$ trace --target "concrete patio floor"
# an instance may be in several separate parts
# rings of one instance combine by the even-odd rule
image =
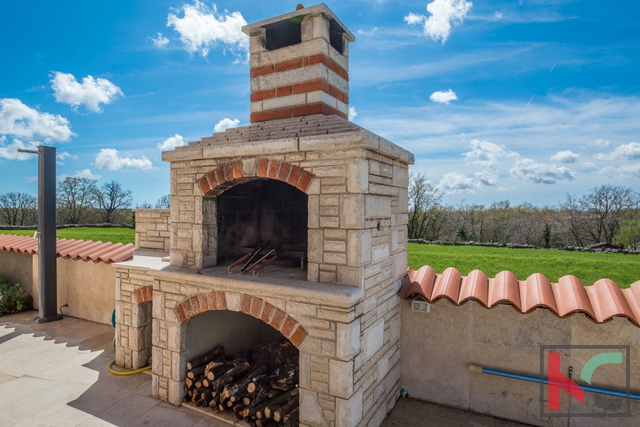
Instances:
[[[33,319],[39,313],[30,311],[0,318],[0,426],[30,427],[149,426],[221,427],[229,425],[184,408],[172,406],[151,396],[151,376],[144,373],[118,377],[108,372],[108,366],[115,357],[113,347],[114,331],[111,326],[68,317],[60,321],[47,324],[34,324]],[[442,426],[515,427],[524,425],[409,399],[401,399],[386,423],[386,427],[411,426]]]

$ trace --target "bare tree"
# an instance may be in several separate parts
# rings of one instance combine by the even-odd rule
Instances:
[[[93,208],[95,201],[95,194],[97,190],[96,184],[96,180],[86,178],[68,177],[58,184],[57,194],[57,198],[59,221],[66,224],[78,224],[84,222]]]
[[[156,209],[169,209],[170,207],[170,201],[171,197],[169,193],[166,195],[162,196],[157,202],[155,206]]]
[[[112,180],[112,181],[105,183],[100,189],[96,189],[94,195],[96,207],[101,210],[101,214],[102,218],[105,223],[115,223],[119,212],[130,207],[132,200],[130,190],[123,190],[121,186],[118,182]]]
[[[25,193],[16,193],[12,192],[0,196],[0,217],[6,224],[19,226],[36,224],[36,220],[37,198]]]
[[[623,221],[636,218],[640,204],[640,195],[631,188],[627,187],[608,185],[603,185],[593,189],[591,193],[584,195],[580,200],[580,205],[583,211],[587,214],[584,222],[584,226],[594,243],[605,242],[612,242],[614,237],[618,232]]]
[[[424,174],[418,174],[414,179],[413,175],[410,180],[408,195],[410,209],[408,225],[408,230],[409,238],[436,238],[431,231],[438,227],[439,217],[437,208],[442,198],[438,189],[434,184],[427,180]]]

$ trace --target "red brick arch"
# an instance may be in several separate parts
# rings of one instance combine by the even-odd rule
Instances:
[[[144,286],[146,287],[142,287],[135,290],[135,297],[138,305],[145,302],[152,301],[153,297],[153,286]]]
[[[307,191],[314,177],[313,175],[297,166],[284,162],[266,159],[258,159],[257,175],[251,175],[244,169],[242,161],[239,161],[223,165],[201,177],[198,181],[204,195],[212,195],[216,196],[237,185],[259,178],[268,178],[278,180],[284,182],[293,186],[304,192]]]
[[[246,294],[242,294],[240,310],[241,312],[252,316],[264,322],[277,330],[297,347],[299,347],[308,334],[302,325],[293,318],[281,310],[269,303],[259,298]],[[211,292],[197,295],[190,298],[177,305],[173,310],[182,324],[198,314],[212,310],[227,310],[226,293],[213,291]]]

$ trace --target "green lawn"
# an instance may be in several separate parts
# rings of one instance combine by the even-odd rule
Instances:
[[[519,280],[524,280],[533,273],[543,273],[551,282],[557,282],[560,277],[567,275],[573,275],[579,278],[584,285],[590,285],[602,278],[608,278],[615,281],[621,288],[627,288],[636,281],[640,280],[640,255],[609,254],[561,251],[559,250],[526,249],[493,248],[468,246],[450,246],[428,245],[409,243],[408,254],[408,264],[413,270],[425,265],[430,265],[439,273],[449,267],[455,267],[464,275],[475,269],[483,270],[491,279],[500,271],[508,270],[514,273]]]
[[[124,244],[135,242],[135,230],[127,228],[98,228],[82,227],[80,228],[70,228],[57,230],[57,237],[66,239],[87,240],[118,243],[121,242]],[[0,230],[0,234],[7,234],[33,236],[35,230]]]

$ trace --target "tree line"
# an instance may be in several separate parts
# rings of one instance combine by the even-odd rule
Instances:
[[[538,207],[528,203],[514,206],[507,200],[495,202],[490,205],[467,204],[463,201],[454,206],[442,203],[442,192],[422,174],[410,177],[408,233],[410,239],[424,239],[428,241],[502,243],[516,243],[548,248],[573,246],[584,247],[599,243],[615,243],[633,250],[640,249],[640,194],[630,188],[622,186],[604,185],[594,188],[589,193],[581,195],[567,194],[564,200],[553,206]]]
[[[57,202],[57,219],[59,224],[94,224],[98,223],[119,224],[128,224],[134,222],[131,212],[132,202],[131,191],[123,188],[120,183],[112,180],[99,187],[96,180],[74,177],[67,177],[57,184],[56,198]],[[38,204],[37,197],[25,193],[11,192],[0,196],[0,224],[16,226],[29,226],[37,224],[37,212]],[[155,208],[169,208],[170,202],[170,195],[165,195],[156,202]],[[151,204],[144,202],[140,205],[135,208],[152,208]]]

